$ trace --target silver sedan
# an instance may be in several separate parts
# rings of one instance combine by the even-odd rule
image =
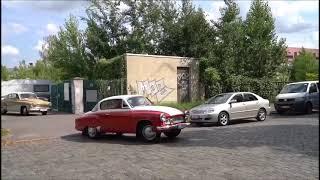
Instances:
[[[230,123],[230,120],[251,118],[255,118],[259,121],[264,121],[270,112],[270,105],[269,100],[263,98],[253,93],[249,92],[235,92],[231,93],[226,93],[220,94],[210,99],[203,104],[193,108],[189,112],[189,119],[191,123],[195,123],[199,124],[204,123],[213,123],[218,122],[218,124],[224,126]]]

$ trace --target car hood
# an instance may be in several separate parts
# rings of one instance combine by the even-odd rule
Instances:
[[[290,99],[303,97],[307,94],[305,93],[286,93],[282,94],[278,94],[276,97],[276,99]]]
[[[131,109],[134,110],[140,110],[153,111],[157,111],[169,114],[170,116],[181,115],[179,114],[184,114],[183,112],[177,109],[171,107],[163,106],[138,106]]]
[[[32,99],[24,98],[26,99],[22,99],[18,101],[23,102],[30,103],[40,105],[49,105],[49,103],[50,102],[39,99]]]
[[[200,105],[195,107],[190,110],[190,111],[195,110],[204,110],[211,109],[220,105],[222,104],[202,104]]]

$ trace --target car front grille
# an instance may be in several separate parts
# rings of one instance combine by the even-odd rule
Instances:
[[[291,102],[295,100],[293,99],[280,99],[277,101],[282,102]]]
[[[191,113],[196,114],[205,114],[207,112],[204,110],[192,110]]]
[[[175,116],[177,117],[173,117],[172,120],[174,123],[178,123],[186,121],[185,120],[183,116]]]

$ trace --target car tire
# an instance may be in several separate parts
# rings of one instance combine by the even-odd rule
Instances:
[[[153,126],[149,123],[145,123],[141,125],[139,129],[139,133],[136,135],[139,137],[144,141],[147,142],[158,142],[160,140],[161,134],[162,133],[156,132],[153,130]]]
[[[311,114],[312,112],[312,104],[309,102],[308,102],[305,107],[305,113],[307,114]]]
[[[29,115],[29,112],[26,106],[22,106],[20,111],[21,115]]]
[[[164,133],[167,137],[171,139],[171,138],[175,138],[176,137],[180,134],[181,130],[182,129],[176,129],[174,130],[164,132]]]
[[[6,108],[5,110],[4,108],[1,112],[1,114],[6,114],[7,112]]]
[[[230,123],[229,114],[225,112],[220,112],[218,116],[218,124],[221,126],[225,126],[229,124]]]
[[[40,113],[43,115],[47,115],[47,111],[44,111]]]
[[[260,109],[259,110],[256,118],[258,121],[262,121],[266,120],[267,116],[266,110],[262,108]]]
[[[97,128],[95,127],[88,127],[88,132],[87,130],[88,136],[88,137],[92,139],[97,139],[95,138],[99,137],[99,133]]]

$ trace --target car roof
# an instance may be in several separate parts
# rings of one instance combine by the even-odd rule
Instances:
[[[30,94],[28,93],[36,94],[33,92],[10,92],[12,93],[8,93],[7,95],[11,94],[15,94],[13,93],[18,94]]]
[[[140,96],[144,97],[141,95],[119,95],[117,96],[113,96],[106,98],[105,98],[100,101],[115,99],[125,99],[126,100],[132,97],[142,97]]]
[[[319,83],[319,81],[299,81],[301,82],[296,82],[290,83],[287,85],[292,84],[305,83]]]

